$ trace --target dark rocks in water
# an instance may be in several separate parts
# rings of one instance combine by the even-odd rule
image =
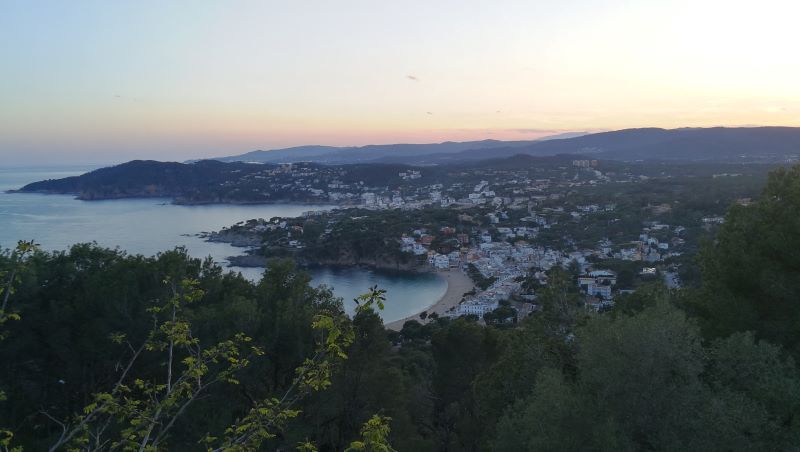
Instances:
[[[211,242],[216,242],[227,243],[233,246],[240,247],[257,247],[261,245],[262,238],[260,234],[244,231],[235,231],[224,229],[218,232],[212,232],[202,237]]]
[[[251,254],[247,254],[243,255],[227,257],[231,266],[242,267],[266,267],[267,262],[267,258],[263,256],[259,255]]]

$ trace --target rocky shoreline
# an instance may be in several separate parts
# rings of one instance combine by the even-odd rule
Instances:
[[[264,267],[270,257],[256,253],[261,244],[261,236],[257,233],[238,230],[224,229],[217,232],[203,232],[197,236],[211,242],[226,243],[236,247],[249,248],[244,254],[228,257],[231,266],[246,267]],[[429,267],[416,261],[402,262],[396,260],[386,259],[355,258],[350,255],[343,255],[335,259],[312,259],[294,252],[289,255],[301,266],[362,267],[381,270],[421,272],[431,271]]]
[[[192,206],[225,205],[238,205],[242,206],[255,205],[276,205],[287,204],[317,206],[350,207],[348,204],[326,202],[326,201],[314,198],[304,199],[285,199],[265,200],[261,199],[247,200],[242,200],[216,197],[204,199],[189,199],[180,194],[172,192],[152,192],[144,190],[136,192],[101,193],[89,191],[84,191],[49,189],[28,189],[24,188],[4,190],[4,193],[12,194],[23,193],[33,193],[51,195],[69,195],[80,201],[105,201],[129,199],[164,199],[175,205]]]
[[[343,204],[335,204],[314,199],[302,200],[257,200],[249,201],[222,199],[208,200],[188,200],[177,197],[172,200],[173,204],[179,205],[192,206],[219,205],[279,205],[283,204],[296,205],[323,206],[343,207]]]
[[[400,262],[388,263],[386,261],[341,259],[333,260],[310,260],[291,256],[299,266],[306,267],[359,267],[377,270],[399,271],[404,272],[424,273],[433,271],[429,266],[412,263],[398,263]],[[227,257],[230,266],[237,267],[265,267],[270,258],[253,252],[240,255]]]
[[[415,262],[408,263],[394,262],[383,260],[342,258],[338,259],[322,259],[310,260],[306,258],[295,259],[299,265],[306,266],[354,267],[361,267],[380,270],[386,270],[412,272],[422,273],[430,271],[430,267],[421,265]]]
[[[246,247],[253,248],[261,246],[261,236],[256,233],[236,231],[229,229],[223,229],[220,231],[216,231],[208,233],[204,232],[197,235],[199,237],[209,242],[227,243],[235,247]]]

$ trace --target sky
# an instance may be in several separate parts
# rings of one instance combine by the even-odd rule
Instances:
[[[639,127],[686,127],[764,125],[800,126],[799,2],[780,0],[705,0],[415,1],[288,0],[284,1],[88,1],[0,0],[0,166],[48,163],[114,163],[136,158],[172,160],[240,154],[247,151],[310,144],[345,145],[487,139],[533,139],[566,131],[592,131]]]

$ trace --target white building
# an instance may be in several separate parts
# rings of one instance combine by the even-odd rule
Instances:
[[[377,198],[375,193],[370,192],[366,192],[361,195],[362,200],[365,206],[375,206],[377,201]]]
[[[459,315],[467,315],[472,314],[476,315],[481,319],[485,314],[494,310],[498,307],[498,302],[483,302],[476,300],[469,300],[471,301],[466,301],[460,304],[458,311]]]
[[[432,264],[434,268],[439,269],[445,269],[449,268],[450,264],[450,259],[448,255],[436,254],[432,260]]]
[[[590,283],[587,287],[586,291],[587,295],[594,296],[599,296],[609,301],[612,297],[612,285],[607,285],[592,283]]]
[[[448,255],[449,261],[449,266],[452,268],[458,268],[461,262],[461,256],[459,252],[457,251],[453,251]]]
[[[614,272],[607,270],[596,270],[590,272],[587,274],[579,276],[578,280],[578,284],[585,293],[590,296],[599,296],[606,300],[611,300],[613,297],[613,287],[616,283],[616,275]]]

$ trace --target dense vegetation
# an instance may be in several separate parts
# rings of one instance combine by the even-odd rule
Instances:
[[[443,253],[459,249],[461,245],[455,233],[469,232],[471,227],[480,223],[465,215],[467,211],[442,208],[427,208],[407,211],[396,210],[375,211],[360,209],[336,211],[316,216],[286,219],[289,235],[283,228],[259,233],[257,239],[262,245],[257,253],[270,257],[279,257],[290,255],[302,263],[348,265],[366,264],[376,267],[395,269],[415,268],[422,264],[427,265],[425,256],[421,257],[400,251],[399,237],[412,234],[412,230],[420,230],[433,237],[431,248]],[[230,232],[237,234],[251,230],[253,222],[230,227]],[[303,247],[299,249],[286,246],[290,238],[301,241]],[[446,233],[441,231],[442,227],[447,227]]]
[[[470,278],[476,286],[482,290],[485,290],[493,284],[498,279],[495,277],[486,277],[482,275],[475,265],[470,263],[467,267],[467,273]]]
[[[180,197],[191,199],[198,197],[216,197],[228,193],[222,191],[221,185],[232,178],[245,174],[257,173],[260,169],[255,166],[241,163],[227,164],[210,161],[205,161],[190,165],[174,162],[132,161],[127,163],[100,169],[78,176],[36,182],[26,185],[21,191],[76,194],[82,199],[107,199],[137,197]]]
[[[285,172],[283,165],[270,164],[224,163],[212,160],[204,160],[192,164],[152,161],[133,161],[110,167],[103,168],[78,176],[34,182],[21,188],[20,192],[61,193],[75,194],[81,199],[88,200],[155,197],[170,198],[181,204],[227,203],[312,202],[327,202],[329,198],[311,190],[328,191],[328,183],[346,184],[352,192],[358,187],[395,187],[405,182],[398,174],[413,167],[397,164],[374,164],[328,166],[314,163],[300,163],[289,166],[291,170]],[[436,168],[426,170],[424,177],[406,185],[418,185],[434,181],[445,177],[446,169]]]
[[[484,326],[470,319],[437,318],[424,325],[411,320],[399,333],[387,332],[372,307],[382,303],[379,290],[357,301],[364,306],[351,321],[342,314],[342,304],[328,290],[309,287],[309,278],[289,261],[274,261],[257,285],[174,249],[151,259],[80,244],[66,252],[46,253],[23,249],[2,255],[3,312],[0,381],[7,400],[0,402],[0,426],[15,434],[10,443],[38,451],[58,442],[64,430],[104,406],[87,428],[79,431],[71,445],[83,449],[136,448],[149,427],[161,441],[151,447],[193,451],[205,447],[236,450],[310,448],[325,450],[511,450],[794,450],[800,443],[800,375],[795,361],[800,355],[800,264],[796,253],[800,240],[800,167],[774,172],[760,198],[751,205],[732,208],[715,241],[706,244],[700,259],[703,279],[699,288],[671,291],[657,283],[642,286],[602,314],[585,310],[571,273],[556,268],[549,273],[547,286],[536,289],[541,310],[513,326]],[[168,370],[213,382],[180,413],[181,404],[199,387],[190,383],[179,391],[169,388]],[[240,431],[257,433],[253,443],[231,443]],[[94,434],[101,430],[110,443],[94,442]],[[114,393],[115,384],[124,374],[127,384]],[[137,344],[147,344],[135,361]]]

